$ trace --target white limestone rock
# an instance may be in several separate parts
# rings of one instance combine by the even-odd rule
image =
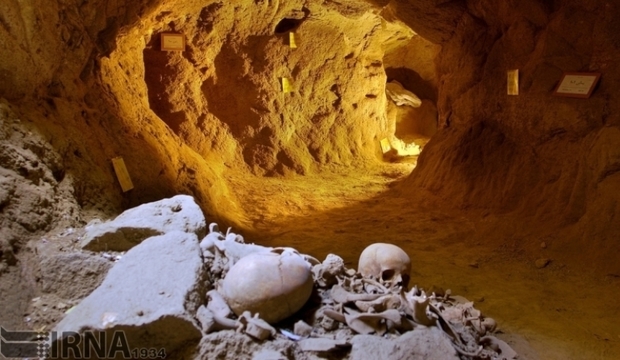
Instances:
[[[55,328],[59,333],[73,331],[81,334],[86,331],[105,332],[108,336],[107,341],[112,340],[112,333],[117,330],[123,330],[129,345],[151,348],[164,349],[168,354],[179,348],[199,341],[202,335],[201,330],[195,319],[196,311],[204,302],[206,272],[201,259],[198,239],[195,234],[177,231],[151,238],[130,250],[126,254],[109,272],[102,284],[72,310]]]
[[[421,107],[422,103],[421,99],[416,95],[410,91],[406,89],[397,81],[394,80],[386,84],[386,93],[391,100],[398,106],[410,106],[416,108]]]
[[[165,234],[171,231],[182,231],[195,234],[201,239],[206,235],[206,221],[203,213],[192,197],[187,195],[178,195],[171,198],[149,203],[127,210],[111,221],[87,226],[85,235],[80,244],[83,249],[94,251],[126,251],[149,237]]]

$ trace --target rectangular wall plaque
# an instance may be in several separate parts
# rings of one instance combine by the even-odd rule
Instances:
[[[282,79],[282,89],[283,93],[289,93],[293,91],[291,83],[289,79],[284,77]]]
[[[382,151],[384,154],[391,150],[391,148],[389,140],[386,138],[385,138],[381,140],[380,143]]]
[[[290,32],[289,35],[289,44],[290,48],[294,49],[297,48],[296,40],[294,32]]]
[[[185,38],[183,34],[173,33],[161,33],[161,51],[185,51]]]
[[[565,72],[567,73],[564,73],[553,94],[559,96],[581,98],[589,98],[602,74],[598,73]]]
[[[118,180],[123,192],[126,192],[134,188],[134,187],[129,174],[126,168],[124,161],[122,157],[117,157],[112,159],[112,163]]]
[[[512,70],[508,70],[507,73],[507,94],[510,95],[518,95],[519,93],[519,71],[518,69],[514,69]]]

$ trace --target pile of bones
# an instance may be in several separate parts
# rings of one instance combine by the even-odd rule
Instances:
[[[416,286],[408,289],[409,275],[411,268],[410,258],[400,247],[385,243],[376,243],[367,247],[360,255],[358,270],[345,268],[343,258],[329,254],[323,262],[290,248],[272,248],[245,243],[243,237],[228,230],[225,234],[220,232],[216,223],[209,226],[209,232],[200,245],[212,283],[207,294],[208,302],[198,310],[198,317],[209,332],[232,329],[246,334],[259,341],[284,336],[297,342],[304,351],[342,351],[351,346],[348,340],[356,334],[377,335],[385,338],[396,337],[417,327],[438,327],[449,339],[461,359],[513,359],[518,356],[507,343],[492,335],[496,330],[496,323],[492,318],[484,317],[466,298],[451,295],[450,290],[428,293]]]

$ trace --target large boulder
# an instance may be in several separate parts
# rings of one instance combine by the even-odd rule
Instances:
[[[46,293],[54,293],[63,298],[84,298],[100,285],[113,264],[111,261],[97,256],[92,256],[85,253],[77,252],[73,253],[64,253],[44,258],[41,262],[41,282],[42,290]]]
[[[132,249],[112,268],[101,285],[70,312],[55,328],[60,340],[53,344],[56,351],[77,339],[84,339],[93,334],[97,340],[104,332],[106,343],[105,349],[109,350],[113,344],[120,350],[115,355],[127,355],[126,350],[135,347],[162,350],[169,354],[182,347],[200,341],[201,331],[193,315],[204,301],[205,290],[203,286],[206,274],[201,259],[198,239],[195,234],[177,231],[151,238]],[[97,357],[97,352],[90,352],[93,357]]]
[[[164,234],[168,232],[180,230],[195,234],[200,238],[206,236],[206,221],[203,213],[192,197],[187,195],[178,195],[171,198],[141,205],[126,211],[111,221],[86,227],[86,233],[80,245],[83,249],[95,251],[126,251],[149,237]]]

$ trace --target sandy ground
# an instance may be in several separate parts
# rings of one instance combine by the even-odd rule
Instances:
[[[329,252],[342,256],[348,267],[356,267],[359,255],[366,246],[375,242],[391,242],[406,250],[413,261],[412,282],[424,288],[440,287],[469,298],[485,315],[497,319],[504,338],[520,355],[520,359],[617,359],[620,352],[620,300],[620,279],[615,276],[594,277],[581,271],[588,264],[563,264],[552,262],[544,268],[538,268],[516,243],[514,237],[499,230],[495,237],[481,237],[481,233],[488,234],[491,223],[519,221],[506,216],[501,219],[471,219],[467,214],[435,207],[424,193],[405,198],[399,195],[398,182],[412,170],[413,164],[387,164],[370,172],[346,174],[325,173],[321,175],[290,178],[246,178],[230,174],[229,178],[246,212],[244,223],[246,229],[236,229],[250,242],[271,246],[290,246],[323,260]],[[553,259],[553,252],[563,249],[549,249],[546,255]]]

